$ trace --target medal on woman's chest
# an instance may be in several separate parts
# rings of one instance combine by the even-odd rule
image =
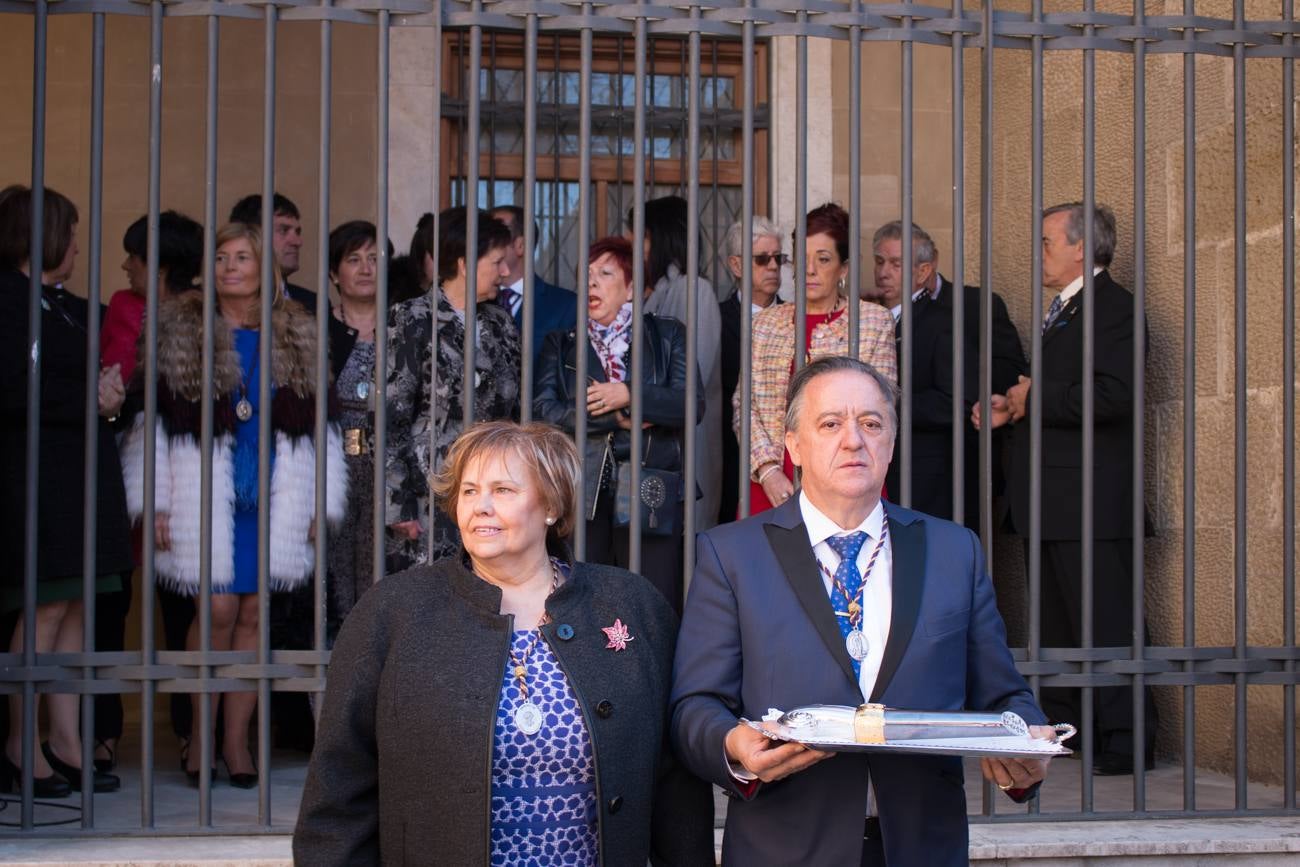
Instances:
[[[239,421],[246,422],[252,418],[253,414],[253,408],[251,402],[242,394],[235,407],[235,414]]]
[[[356,395],[359,400],[366,401],[369,397],[371,393],[371,382],[368,380],[357,381],[355,388]]]
[[[543,716],[539,707],[530,700],[524,700],[516,709],[514,713],[514,720],[516,728],[525,735],[535,735],[541,730],[543,723]]]
[[[513,718],[516,729],[528,736],[537,734],[543,728],[543,715],[540,708],[530,697],[528,683],[528,660],[536,646],[541,635],[540,628],[533,631],[531,641],[522,656],[517,656],[512,648],[509,653],[513,676],[519,688],[521,702],[513,712]]]

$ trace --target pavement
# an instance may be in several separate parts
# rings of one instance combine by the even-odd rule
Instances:
[[[16,828],[19,807],[12,795],[0,804],[0,862],[7,864],[171,865],[286,865],[291,863],[290,841],[307,767],[306,754],[275,750],[270,770],[269,815],[259,815],[259,791],[233,789],[222,772],[212,790],[212,824],[200,822],[198,791],[184,777],[172,738],[160,730],[156,746],[152,826],[145,830],[138,744],[122,743],[121,791],[92,798],[93,828],[82,828],[82,796],[38,803],[35,816],[39,829],[24,835]],[[1039,867],[1072,867],[1084,864],[1139,864],[1145,867],[1179,864],[1300,864],[1300,816],[1174,819],[1160,814],[1138,819],[1109,819],[1134,810],[1134,782],[1131,776],[1091,778],[1093,814],[1107,820],[1081,819],[1081,762],[1059,759],[1053,762],[1035,814],[982,786],[976,761],[967,765],[967,791],[971,814],[971,859],[982,867],[1029,864]],[[1146,775],[1146,810],[1155,813],[1185,810],[1183,772],[1178,764],[1163,763]],[[1198,770],[1193,785],[1197,811],[1226,811],[1234,808],[1236,788],[1231,777]],[[1253,783],[1247,788],[1247,806],[1260,811],[1281,811],[1283,803],[1281,788]],[[717,792],[716,811],[719,844],[728,800]]]

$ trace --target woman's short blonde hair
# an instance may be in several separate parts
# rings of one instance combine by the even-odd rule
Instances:
[[[460,486],[463,475],[471,460],[514,454],[522,460],[536,482],[541,501],[548,514],[557,518],[548,532],[558,540],[572,536],[578,517],[577,479],[580,467],[578,450],[571,437],[554,426],[538,422],[523,424],[507,421],[488,421],[479,423],[460,435],[452,445],[442,469],[431,478],[431,491],[444,511],[455,520]]]
[[[254,225],[237,222],[231,222],[221,227],[216,233],[213,248],[214,254],[224,245],[232,241],[242,239],[247,240],[257,260],[260,276],[264,252],[260,229]],[[278,289],[273,293],[272,305],[274,309],[282,306],[284,294],[278,290],[283,281],[278,263],[272,254],[271,268],[273,285]],[[255,327],[259,324],[261,308],[259,304],[254,310],[254,314],[246,324]],[[259,293],[265,288],[260,286]]]

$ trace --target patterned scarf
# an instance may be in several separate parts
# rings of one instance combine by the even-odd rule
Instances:
[[[622,306],[613,321],[607,326],[602,326],[593,319],[588,319],[588,335],[592,346],[600,357],[608,382],[625,382],[627,373],[624,359],[630,347],[630,329],[633,305],[630,301]]]

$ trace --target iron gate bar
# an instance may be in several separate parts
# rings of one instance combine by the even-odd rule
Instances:
[[[1184,166],[1183,183],[1184,261],[1183,266],[1184,312],[1183,345],[1183,486],[1182,497],[1183,519],[1183,608],[1182,639],[1184,646],[1195,646],[1195,511],[1196,441],[1195,418],[1196,394],[1196,258],[1195,227],[1196,223],[1195,56],[1186,52],[1183,64],[1183,144]],[[1183,690],[1184,809],[1193,810],[1196,802],[1195,781],[1195,690],[1189,686]],[[1190,17],[1194,11],[1194,0],[1184,0],[1185,14]],[[1191,43],[1196,35],[1190,28],[1183,32],[1183,42]],[[1185,665],[1189,676],[1194,669],[1190,659]]]
[[[643,317],[646,280],[644,251],[645,233],[644,204],[646,200],[646,63],[648,30],[646,17],[639,15],[635,18],[634,109],[634,182],[632,215],[633,307],[629,378],[630,384],[631,431],[641,431],[643,420],[642,386],[644,357],[643,342]],[[641,543],[639,497],[631,499],[629,527],[628,570],[640,572],[641,556]],[[639,490],[643,442],[640,436],[630,436],[630,469],[629,490]],[[585,354],[587,348],[585,328],[579,334],[578,353]],[[585,313],[579,309],[579,324],[585,323]]]
[[[1042,340],[1043,296],[1042,273],[1043,256],[1042,237],[1042,213],[1044,206],[1044,139],[1043,130],[1044,108],[1044,38],[1035,34],[1032,44],[1031,90],[1031,197],[1029,221],[1030,229],[1030,291],[1031,311],[1028,330],[1030,338],[1030,382],[1042,382]],[[1040,401],[1029,401],[1030,439],[1029,526],[1026,547],[1028,636],[1026,652],[1030,668],[1036,667],[1043,656],[1041,637],[1041,550],[1042,501],[1041,482],[1042,426]],[[1038,674],[1026,672],[1035,697],[1040,699],[1044,680]],[[1034,22],[1041,21],[1043,14],[1043,0],[1031,0]],[[991,399],[985,401],[981,378],[981,418],[989,411]],[[981,287],[989,285],[985,271],[981,268]],[[980,435],[981,468],[984,438],[982,424]],[[986,535],[989,531],[981,517],[981,529]],[[990,251],[985,247],[982,256],[987,257]]]
[[[436,317],[437,297],[436,279],[440,254],[441,195],[446,190],[441,185],[442,144],[444,39],[441,18],[434,17],[430,37],[432,58],[432,105],[431,188],[431,224],[430,237],[431,257],[434,269],[434,285],[429,286],[431,317]],[[379,456],[387,454],[386,437],[387,422],[386,401],[376,400],[376,445],[375,480],[376,490],[381,477]],[[435,520],[437,509],[436,498],[430,496],[425,517],[429,529],[424,538],[426,557],[432,559]],[[376,333],[376,376],[387,375],[387,327],[381,339],[377,326]],[[431,364],[429,391],[431,412],[438,385],[438,364]],[[437,454],[438,442],[436,425],[429,424],[429,453],[431,462]],[[456,73],[463,85],[460,44],[462,34],[458,34]],[[435,320],[430,323],[434,337],[431,350],[435,359],[438,354],[438,337]],[[374,542],[377,549],[385,544],[385,537],[376,535]],[[378,356],[382,338],[385,364],[380,366]],[[417,274],[424,275],[424,263],[415,264]],[[461,149],[457,147],[457,161],[460,166]],[[458,118],[457,123],[463,141],[463,129]],[[376,563],[381,555],[377,550],[374,555]],[[453,183],[446,186],[454,189]]]
[[[684,505],[682,558],[683,562],[683,589],[682,604],[691,582],[695,559],[695,546],[684,541],[695,540],[698,504],[694,494],[698,487],[698,462],[696,429],[698,418],[698,390],[705,389],[710,372],[700,370],[699,331],[699,182],[700,58],[700,33],[693,30],[689,37],[689,79],[687,140],[681,150],[682,155],[689,154],[687,177],[687,229],[686,276],[687,290],[685,418],[681,434],[684,445],[683,478],[686,490],[691,492]],[[691,6],[691,21],[698,21],[699,6]],[[716,286],[709,303],[717,305]],[[714,366],[720,364],[720,354],[714,352]],[[712,525],[713,517],[706,516],[706,527]],[[710,334],[707,339],[717,342],[717,336]],[[721,408],[713,407],[712,412],[719,412]]]
[[[95,13],[92,24],[90,181],[88,217],[89,221],[88,298],[95,299],[101,297],[100,280],[101,248],[104,51],[104,16]],[[83,609],[82,646],[90,656],[81,674],[89,682],[97,676],[93,661],[96,648],[95,636],[97,557],[97,489],[83,490],[82,587]],[[94,696],[84,693],[80,701],[81,775],[81,826],[88,829],[94,827],[93,767],[95,719]],[[85,478],[97,480],[99,463],[98,408],[97,391],[87,387],[85,402]],[[99,373],[101,312],[99,304],[87,303],[85,383],[97,382]]]
[[[796,54],[795,190],[794,272],[795,276],[795,345],[794,372],[800,370],[805,365],[807,349],[806,316],[807,312],[806,285],[806,270],[807,234],[806,215],[808,211],[807,178],[807,128],[808,122],[807,99],[808,95],[807,84],[808,59],[807,36],[795,36]],[[806,22],[806,11],[799,11],[799,22]],[[800,475],[797,467],[795,473],[796,483]]]
[[[1233,47],[1234,159],[1234,312],[1235,316],[1234,343],[1234,402],[1236,415],[1234,429],[1234,601],[1234,659],[1245,659],[1247,644],[1247,523],[1243,517],[1247,506],[1246,449],[1247,442],[1246,397],[1247,378],[1246,267],[1246,176],[1245,65],[1244,44],[1238,43]],[[1246,681],[1244,673],[1238,673],[1234,685],[1235,709],[1234,767],[1236,807],[1243,810],[1247,807],[1247,737]],[[1244,21],[1244,0],[1234,0],[1234,24],[1240,29]]]
[[[199,590],[196,613],[199,625],[199,649],[206,659],[211,653],[211,579],[214,413],[216,395],[214,384],[216,311],[215,238],[218,227],[216,196],[217,186],[219,78],[218,74],[219,18],[209,16],[207,20],[206,46],[207,50],[205,148],[205,187],[204,244],[202,370],[200,421],[200,533]],[[211,826],[211,768],[213,764],[213,743],[205,724],[199,735],[200,754],[199,827]],[[142,779],[149,790],[145,809],[151,818],[153,811],[153,693],[159,687],[155,680],[146,685],[146,693],[151,699],[144,704],[148,722],[146,737],[147,772]],[[201,688],[199,718],[205,721],[212,718],[212,665],[199,666],[198,675]],[[149,601],[141,610],[152,611],[156,589],[147,580],[143,589]],[[190,749],[194,744],[193,720],[191,721]],[[142,617],[152,630],[153,617]],[[150,537],[149,524],[146,520],[143,533]],[[145,422],[148,429],[150,416],[146,415]]]
[[[521,359],[533,359],[536,353],[534,330],[536,303],[534,285],[536,265],[534,256],[537,239],[535,225],[536,198],[535,194],[536,174],[537,54],[538,16],[530,13],[526,18],[525,39],[523,117],[524,142],[523,221],[524,247],[523,296],[521,338]],[[521,364],[521,420],[526,423],[532,420],[533,364]],[[586,414],[579,413],[575,418],[575,443],[585,442]],[[575,374],[575,382],[585,382],[586,357],[584,353],[577,362],[579,369]],[[584,490],[583,462],[579,462],[578,490]],[[585,541],[585,522],[576,522],[575,531]]]
[[[1133,293],[1134,297],[1132,379],[1133,383],[1132,502],[1131,547],[1132,577],[1132,656],[1135,663],[1143,663],[1146,639],[1145,618],[1145,573],[1144,569],[1145,501],[1144,471],[1145,381],[1147,347],[1146,336],[1146,75],[1146,42],[1139,39],[1134,45],[1133,70],[1133,118],[1134,264]],[[1133,728],[1135,735],[1146,732],[1145,676],[1137,671],[1132,680]],[[1135,761],[1133,776],[1133,806],[1136,813],[1146,813],[1146,776],[1145,761]],[[1145,14],[1145,0],[1135,0],[1135,17],[1140,23]]]
[[[590,244],[589,190],[591,182],[591,156],[590,133],[591,111],[591,66],[592,34],[590,28],[583,28],[580,37],[580,138],[579,221],[576,284],[577,296],[575,329],[578,340],[575,356],[574,398],[575,410],[575,444],[579,444],[584,459],[578,461],[577,492],[586,492],[585,446],[587,438],[586,388],[582,385],[589,382],[589,358],[588,305],[590,282],[588,267]],[[582,530],[583,550],[585,556],[586,520],[574,522]],[[561,145],[557,138],[553,151],[558,155]],[[526,126],[525,136],[532,136],[533,130]],[[559,190],[558,173],[553,189]],[[553,263],[559,259],[557,246]],[[590,11],[590,5],[584,3],[584,11]],[[554,211],[557,226],[559,213]],[[559,76],[558,63],[554,75]],[[585,507],[585,494],[579,494],[582,498]]]
[[[1283,172],[1282,215],[1283,363],[1282,381],[1287,384],[1283,402],[1283,642],[1288,648],[1295,645],[1295,441],[1295,320],[1294,257],[1295,253],[1294,138],[1294,111],[1284,110],[1282,114]],[[1292,810],[1296,805],[1295,687],[1289,684],[1283,688],[1284,712],[1284,773],[1283,806]],[[1294,60],[1286,56],[1282,62],[1282,105],[1295,105]],[[1294,18],[1294,0],[1282,0],[1282,16],[1288,20]],[[1288,32],[1283,38],[1284,48],[1291,49],[1294,42],[1294,35]],[[1289,660],[1283,665],[1288,676],[1295,671],[1294,660]]]
[[[1081,518],[1081,642],[1082,649],[1089,650],[1094,646],[1094,517],[1093,510],[1095,487],[1094,469],[1095,419],[1095,351],[1096,347],[1095,306],[1096,197],[1095,144],[1096,114],[1095,87],[1096,83],[1095,52],[1086,49],[1082,54],[1083,72],[1083,156],[1082,176],[1084,228],[1083,233],[1083,274],[1081,315],[1083,322]],[[1095,694],[1090,684],[1082,688],[1080,731],[1082,744],[1081,805],[1086,812],[1093,809],[1094,717]],[[1080,673],[1091,674],[1091,661],[1084,660]],[[1093,12],[1094,0],[1084,0],[1086,12]],[[1138,764],[1135,745],[1134,765]],[[1134,732],[1135,740],[1142,733]]]
[[[466,281],[463,303],[464,318],[462,400],[462,430],[470,430],[476,419],[477,292],[478,272],[477,264],[478,232],[477,211],[479,207],[479,153],[480,105],[479,79],[481,67],[482,27],[477,23],[469,28],[469,71],[465,76],[468,111],[465,132],[460,141],[460,148],[465,160],[465,196],[466,218],[465,253]],[[481,11],[481,0],[474,0],[473,11]],[[432,314],[435,332],[437,319],[435,310]],[[430,537],[434,532],[434,523],[430,521]],[[434,459],[434,453],[430,457],[431,464]]]
[[[742,202],[740,220],[742,224],[741,277],[741,321],[739,355],[741,359],[752,359],[753,285],[752,267],[755,164],[753,123],[755,98],[754,41],[754,21],[746,20],[743,25],[742,40],[742,115]],[[743,445],[738,450],[739,518],[749,517],[751,505],[751,454],[748,445],[751,441],[752,364],[741,364],[738,443]],[[747,9],[752,7],[752,0],[745,0]],[[731,400],[731,395],[723,395],[723,400]]]
[[[375,426],[373,435],[375,446],[372,456],[374,483],[372,494],[372,575],[379,576],[385,575],[387,526],[386,497],[376,495],[386,475],[385,459],[387,454],[387,402],[378,398],[380,376],[386,376],[390,349],[388,328],[380,326],[380,316],[387,320],[389,287],[388,218],[389,192],[389,139],[390,13],[381,10],[377,36],[376,135],[376,242],[379,265],[376,282],[375,365]],[[436,354],[437,328],[437,304],[431,306],[431,332],[434,336]],[[432,544],[434,526],[432,512],[428,527],[428,544]],[[430,409],[432,414],[434,390],[431,382]],[[423,273],[423,262],[417,264],[418,273]],[[323,212],[319,218],[325,222],[329,215]],[[469,333],[473,333],[472,320],[468,320]],[[439,121],[435,115],[435,131]],[[431,463],[435,453],[430,451]],[[431,510],[434,498],[430,497]],[[322,294],[328,291],[322,286]]]
[[[849,158],[849,224],[854,237],[850,238],[849,252],[848,345],[851,357],[860,358],[860,316],[859,303],[861,296],[861,143],[861,63],[862,52],[861,28],[853,25],[849,30],[849,74],[850,78],[848,136]],[[852,6],[855,12],[860,9],[860,0],[853,0]]]
[[[899,391],[900,425],[897,450],[901,464],[899,471],[900,487],[898,502],[905,508],[912,507],[912,429],[913,419],[911,385],[913,381],[912,351],[915,327],[913,298],[915,265],[913,223],[913,81],[912,44],[905,41],[900,44],[900,92],[901,110],[900,133],[900,188],[901,222],[900,256],[901,272],[899,276],[901,340],[896,360],[897,382],[907,386]],[[859,353],[859,346],[852,346],[851,353],[856,358]],[[911,19],[904,19],[904,30],[908,29]]]
[[[316,444],[328,443],[330,431],[328,413],[330,374],[328,366],[329,344],[329,265],[331,141],[332,47],[332,22],[323,19],[320,23],[320,122],[317,188],[317,284],[315,317],[316,321],[316,389],[314,439]],[[314,545],[313,628],[312,646],[322,657],[326,646],[326,630],[328,534],[322,521],[321,532],[316,532]],[[327,515],[327,448],[317,447],[315,451],[315,482],[314,515]],[[323,659],[314,667],[313,676],[319,684],[324,682],[326,668]],[[376,232],[375,245],[387,254],[386,236]],[[373,371],[372,383],[379,382],[379,371]],[[375,326],[376,333],[382,326],[377,312]],[[316,699],[324,698],[322,693],[315,692]],[[321,0],[327,6],[332,0]],[[372,393],[379,390],[372,384]]]

